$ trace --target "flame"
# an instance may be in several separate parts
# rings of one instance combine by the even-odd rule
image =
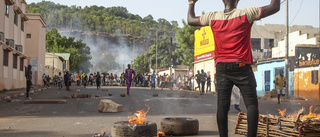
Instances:
[[[104,135],[103,136],[106,134],[105,130],[106,132],[107,128],[106,126],[105,128],[101,129],[101,131],[100,135]]]
[[[314,111],[314,112],[312,112],[313,106],[310,106],[309,110],[309,114],[307,115],[303,115],[303,118],[320,118],[320,114],[313,113],[318,109],[316,108]]]
[[[157,137],[165,137],[165,133],[161,131],[158,131],[157,133]]]
[[[146,124],[146,115],[148,112],[150,108],[147,104],[146,106],[148,107],[147,111],[142,110],[136,111],[138,112],[133,114],[135,115],[129,116],[128,115],[129,121],[128,125],[129,124]]]
[[[309,110],[309,114],[305,115],[302,115],[301,117],[306,119],[309,118],[316,118],[320,119],[320,114],[316,114],[315,111],[319,109],[315,108],[313,111],[313,106],[310,106]],[[280,115],[284,117],[294,118],[297,117],[297,113],[296,113],[285,115],[286,110],[287,109],[283,110],[278,109]]]
[[[286,117],[285,116],[286,109],[282,110],[278,109],[279,113],[282,117]]]

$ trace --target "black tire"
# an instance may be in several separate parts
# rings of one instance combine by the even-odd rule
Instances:
[[[147,122],[147,124],[137,124],[137,125],[135,129],[136,130],[132,130],[128,125],[128,121],[121,121],[114,123],[111,129],[111,136],[114,137],[152,137],[157,136],[157,127],[156,123],[152,122]],[[131,128],[133,126],[132,124]]]
[[[178,118],[166,118],[162,119],[161,123],[160,124],[161,131],[165,133],[165,135],[178,135],[176,136],[185,135],[197,135],[199,130],[199,122],[197,119],[181,117],[176,117]]]

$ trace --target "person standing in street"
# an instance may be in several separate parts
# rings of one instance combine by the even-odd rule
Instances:
[[[59,72],[58,79],[58,83],[59,91],[62,87],[62,83],[63,79],[61,73],[62,72]]]
[[[46,85],[46,77],[45,72],[42,76],[43,84],[45,87]]]
[[[279,75],[276,76],[274,80],[274,82],[276,85],[277,94],[278,96],[277,95],[278,99],[278,104],[280,104],[280,96],[284,96],[285,95],[284,93],[285,81],[286,83],[285,79],[286,79],[283,74],[284,73],[282,69],[279,71]]]
[[[68,71],[66,71],[66,75],[65,73],[64,77],[66,89],[68,91],[70,91],[70,85],[71,79],[70,75]]]
[[[26,75],[25,73],[26,81],[26,99],[31,99],[29,96],[30,89],[32,84],[32,71],[31,70],[32,66],[30,65],[29,64],[26,71],[25,69],[26,73],[25,71]]]
[[[151,76],[151,89],[155,89],[155,82],[156,78],[155,71],[153,71],[153,74]]]
[[[201,75],[199,70],[197,70],[197,74],[195,76],[197,84],[197,87],[195,87],[195,92],[198,87],[199,90],[201,94],[201,88],[200,87],[201,83],[200,85],[201,81]]]
[[[77,79],[77,86],[80,86],[81,78],[80,72],[78,72],[76,77]]]
[[[125,70],[125,74],[127,87],[127,95],[130,95],[130,89],[132,80],[135,78],[135,72],[132,68],[131,70],[131,66],[132,65],[128,64],[128,68]]]
[[[211,92],[211,81],[212,83],[211,77],[212,76],[208,75],[207,80],[206,84],[207,83],[206,93]],[[209,89],[209,90],[208,91],[208,89]]]
[[[203,69],[201,71],[200,77],[201,87],[201,91],[200,95],[204,95],[205,85],[205,84],[207,80],[207,74],[205,73]]]
[[[262,7],[250,7],[242,9],[237,9],[237,7],[239,0],[222,0],[225,8],[223,11],[205,13],[199,17],[195,17],[195,3],[199,0],[188,0],[189,4],[188,15],[187,21],[190,26],[210,26],[213,33],[215,44],[215,57],[217,88],[218,95],[217,118],[219,133],[220,137],[228,137],[228,113],[230,105],[230,98],[233,85],[235,85],[239,88],[244,100],[247,109],[248,121],[248,137],[257,137],[257,130],[259,115],[257,94],[256,91],[256,81],[252,69],[251,64],[253,64],[252,50],[251,45],[251,29],[254,21],[259,20],[275,13],[280,10],[280,0],[272,0],[269,5]]]
[[[240,105],[240,103],[241,95],[238,87],[234,85],[232,89],[231,100],[231,105],[234,105],[234,108],[240,112],[241,112]]]
[[[96,83],[97,89],[100,89],[101,88],[100,84],[101,86],[101,77],[99,72],[97,72],[96,77]]]

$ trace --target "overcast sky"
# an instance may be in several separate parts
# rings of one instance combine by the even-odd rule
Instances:
[[[127,8],[130,13],[140,15],[142,18],[150,14],[154,17],[155,21],[160,18],[164,18],[169,21],[176,20],[182,28],[182,19],[186,20],[187,16],[188,4],[188,0],[50,0],[50,1],[64,5],[71,5],[82,6],[82,7],[94,5],[107,7],[118,6],[122,6]],[[295,25],[311,25],[315,27],[319,28],[319,0],[289,0],[289,22],[290,26]],[[196,4],[196,15],[199,16],[204,11],[205,13],[213,11],[220,11],[224,9],[222,0],[199,0]],[[286,2],[281,3],[281,8],[279,12],[272,16],[268,17],[256,22],[258,25],[269,24],[285,24],[286,14]],[[238,9],[247,7],[256,6],[264,6],[269,4],[271,0],[240,0],[238,7]],[[40,2],[43,0],[26,0],[27,4],[34,2]]]

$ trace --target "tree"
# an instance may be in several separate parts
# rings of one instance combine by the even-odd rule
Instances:
[[[91,57],[90,52],[90,47],[89,47],[84,43],[83,43],[81,39],[75,40],[75,38],[74,37],[70,37],[68,38],[64,36],[62,36],[58,33],[57,29],[51,29],[46,35],[46,52],[55,53],[69,53],[71,54],[70,59],[70,71],[73,72],[77,72],[81,70],[83,72],[89,72],[89,68],[93,67],[92,66],[90,62]]]
[[[182,65],[187,65],[191,67],[193,67],[192,62],[194,62],[194,34],[195,30],[199,29],[199,27],[195,27],[187,25],[185,21],[183,21],[184,27],[181,29],[177,31],[176,37],[178,44],[177,43],[177,48],[174,52],[174,55],[178,56],[179,60],[180,60]]]

